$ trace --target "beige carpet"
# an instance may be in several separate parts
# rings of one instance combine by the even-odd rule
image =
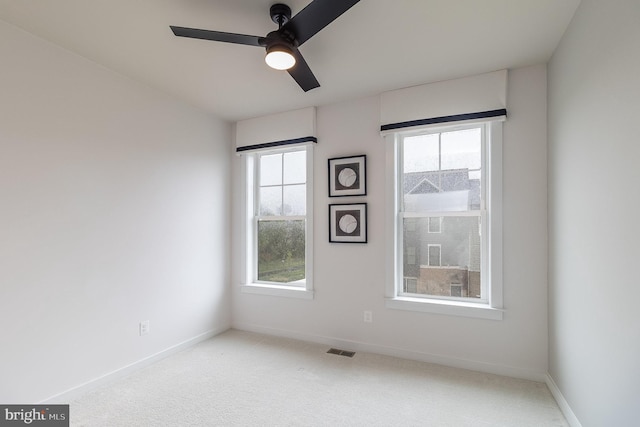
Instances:
[[[71,426],[385,426],[568,426],[545,384],[365,353],[356,353],[353,358],[325,353],[329,348],[321,345],[231,330],[141,370],[122,380],[85,394],[71,402]]]

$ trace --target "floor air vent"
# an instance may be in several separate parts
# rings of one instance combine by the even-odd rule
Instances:
[[[348,357],[352,357],[356,354],[354,353],[356,352],[343,350],[332,348],[330,348],[327,352],[327,353],[332,354],[344,356]]]

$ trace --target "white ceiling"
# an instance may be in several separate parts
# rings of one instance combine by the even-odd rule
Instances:
[[[304,44],[300,50],[321,84],[320,88],[304,93],[287,73],[270,69],[264,62],[264,51],[255,47],[175,37],[168,26],[173,25],[262,36],[278,27],[269,18],[269,7],[277,0],[0,0],[0,19],[5,21],[113,70],[171,94],[227,120],[237,120],[314,105],[320,105],[377,94],[383,91],[506,68],[514,68],[548,61],[581,0],[363,0]],[[307,0],[283,0],[291,7],[293,16],[311,1]]]

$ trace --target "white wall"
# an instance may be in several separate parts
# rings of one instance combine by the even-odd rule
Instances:
[[[0,21],[0,386],[0,402],[37,402],[199,336],[226,329],[230,322],[228,281],[229,161],[232,126],[21,31]],[[140,320],[150,320],[151,334],[142,337],[137,333]]]
[[[372,97],[318,108],[317,124],[318,142],[315,152],[314,269],[315,299],[311,301],[240,293],[242,245],[233,245],[233,327],[339,345],[351,349],[372,351],[529,378],[542,379],[547,370],[546,157],[546,70],[544,65],[510,71],[508,104],[509,118],[504,128],[504,297],[506,312],[503,321],[482,320],[388,309],[384,307],[385,279],[385,146],[379,134],[379,97]],[[369,244],[328,244],[327,204],[357,200],[367,202],[369,209]],[[359,154],[367,154],[367,196],[363,198],[329,199],[327,187],[327,158]],[[234,157],[234,235],[241,235],[242,158]],[[373,323],[363,323],[363,310],[373,310]]]
[[[640,123],[638,119],[640,92],[640,3],[636,0],[617,0],[613,1],[583,0],[549,65],[549,109],[550,341],[550,373],[562,394],[583,426],[636,426],[640,417],[640,309],[640,285],[636,268],[640,254],[638,243],[640,233],[638,187],[640,180]]]

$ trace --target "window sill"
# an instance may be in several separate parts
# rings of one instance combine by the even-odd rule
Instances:
[[[314,298],[314,293],[312,290],[308,290],[302,287],[297,287],[273,285],[267,284],[253,284],[241,285],[241,292],[244,293],[275,296],[303,299],[310,300]]]
[[[385,304],[387,308],[405,310],[466,317],[494,320],[502,320],[503,316],[504,310],[491,307],[485,304],[462,302],[446,300],[440,300],[404,297],[397,297],[393,298],[387,298]]]

